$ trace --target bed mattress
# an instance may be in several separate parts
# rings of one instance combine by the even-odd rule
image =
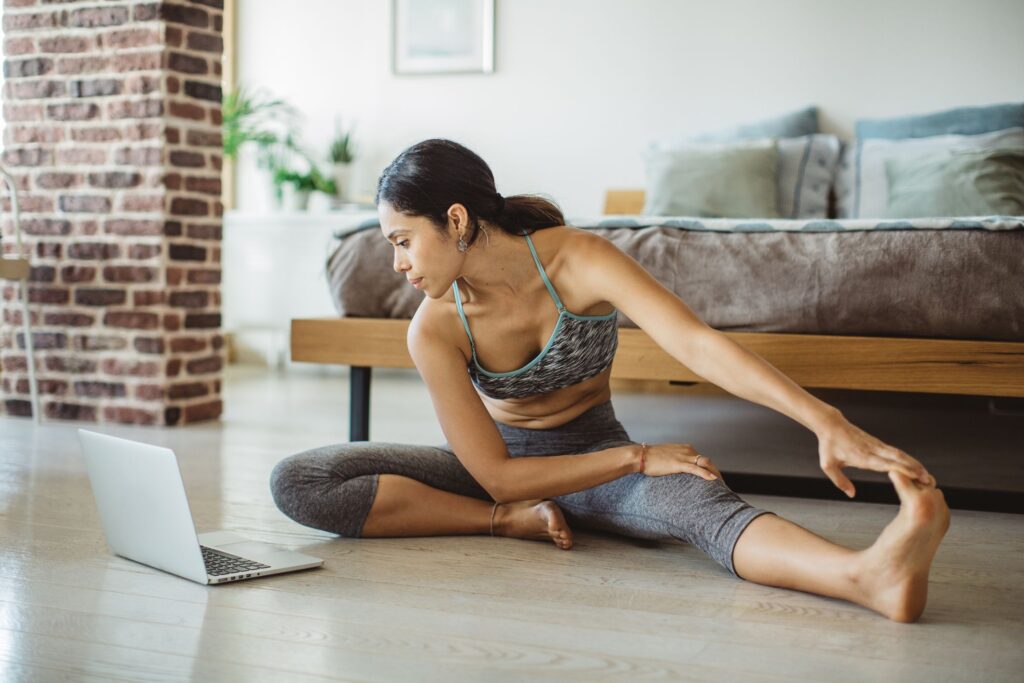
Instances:
[[[1024,341],[1024,217],[993,217],[968,221],[869,222],[836,220],[759,222],[636,217],[605,218],[570,221],[574,226],[604,236],[644,266],[659,282],[677,295],[707,323],[717,330],[837,335],[999,340]],[[373,221],[338,235],[338,243],[326,262],[329,285],[339,316],[411,319],[424,295],[392,269],[392,250]],[[619,326],[636,327],[621,311]]]

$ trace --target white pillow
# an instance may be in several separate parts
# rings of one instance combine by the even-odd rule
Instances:
[[[888,184],[886,172],[886,160],[948,150],[971,149],[1024,148],[1024,128],[1017,127],[978,135],[944,135],[928,137],[900,139],[871,138],[857,140],[845,146],[837,178],[837,213],[839,218],[878,218],[885,217],[888,204]]]
[[[840,142],[836,136],[827,134],[815,134],[792,138],[764,138],[727,142],[705,142],[676,138],[651,144],[647,153],[666,152],[685,147],[712,150],[730,145],[768,143],[773,140],[777,143],[779,158],[777,189],[779,215],[783,218],[826,218],[828,209],[828,196],[840,153]]]

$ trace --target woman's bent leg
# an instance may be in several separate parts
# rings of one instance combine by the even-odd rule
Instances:
[[[379,475],[376,496],[361,531],[361,537],[394,537],[481,534],[489,534],[493,503],[441,490],[404,476],[385,474]]]
[[[572,534],[560,509],[552,501],[532,500],[495,505],[491,500],[487,502],[439,490],[407,477],[380,474],[376,498],[363,526],[361,537],[430,536],[474,534],[486,534],[541,541],[551,541],[566,551],[572,547]]]
[[[381,474],[399,475],[420,482],[428,487],[459,496],[489,501],[491,497],[468,473],[451,451],[438,447],[372,442],[351,442],[317,448],[285,458],[276,465],[271,476],[271,491],[276,504],[287,516],[304,525],[352,538],[359,537],[376,498]]]
[[[387,443],[353,442],[318,448],[291,456],[278,463],[271,476],[271,489],[275,502],[284,513],[299,523],[346,537],[392,537],[488,534],[493,530],[495,535],[553,542],[564,550],[572,547],[572,535],[560,510],[550,501],[525,501],[500,505],[495,509],[493,500],[472,477],[447,446],[433,447]]]

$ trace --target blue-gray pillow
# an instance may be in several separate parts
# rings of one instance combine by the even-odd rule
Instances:
[[[926,114],[884,119],[858,120],[855,125],[855,136],[860,139],[869,138],[902,139],[952,134],[965,135],[976,135],[1016,127],[1024,127],[1024,103],[1008,103],[985,106],[964,107]]]
[[[810,106],[800,110],[760,121],[747,124],[743,124],[730,128],[696,135],[691,140],[698,142],[725,142],[742,139],[773,138],[787,138],[800,137],[819,133],[818,110],[817,106]]]

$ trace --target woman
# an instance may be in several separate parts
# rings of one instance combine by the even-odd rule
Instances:
[[[806,392],[766,362],[707,325],[628,256],[602,237],[567,226],[556,205],[535,196],[501,197],[486,162],[468,149],[448,140],[426,140],[402,152],[381,174],[376,197],[382,233],[394,248],[394,268],[425,294],[408,331],[408,348],[426,384],[448,443],[440,447],[377,443],[347,443],[315,449],[283,460],[273,471],[271,488],[278,507],[299,523],[351,537],[489,534],[549,541],[566,550],[574,540],[568,523],[648,539],[678,539],[698,546],[736,576],[759,583],[806,591],[856,602],[897,621],[916,621],[925,606],[930,563],[950,521],[948,509],[934,479],[916,459],[851,425],[838,410]],[[820,466],[836,486],[852,497],[855,489],[841,469],[849,465],[888,473],[899,496],[902,509],[870,548],[857,551],[838,546],[770,512],[749,506],[726,486],[712,460],[689,444],[636,444],[617,421],[610,400],[610,365],[617,344],[616,311],[622,311],[676,359],[707,380],[742,398],[773,408],[813,430],[819,439]]]

